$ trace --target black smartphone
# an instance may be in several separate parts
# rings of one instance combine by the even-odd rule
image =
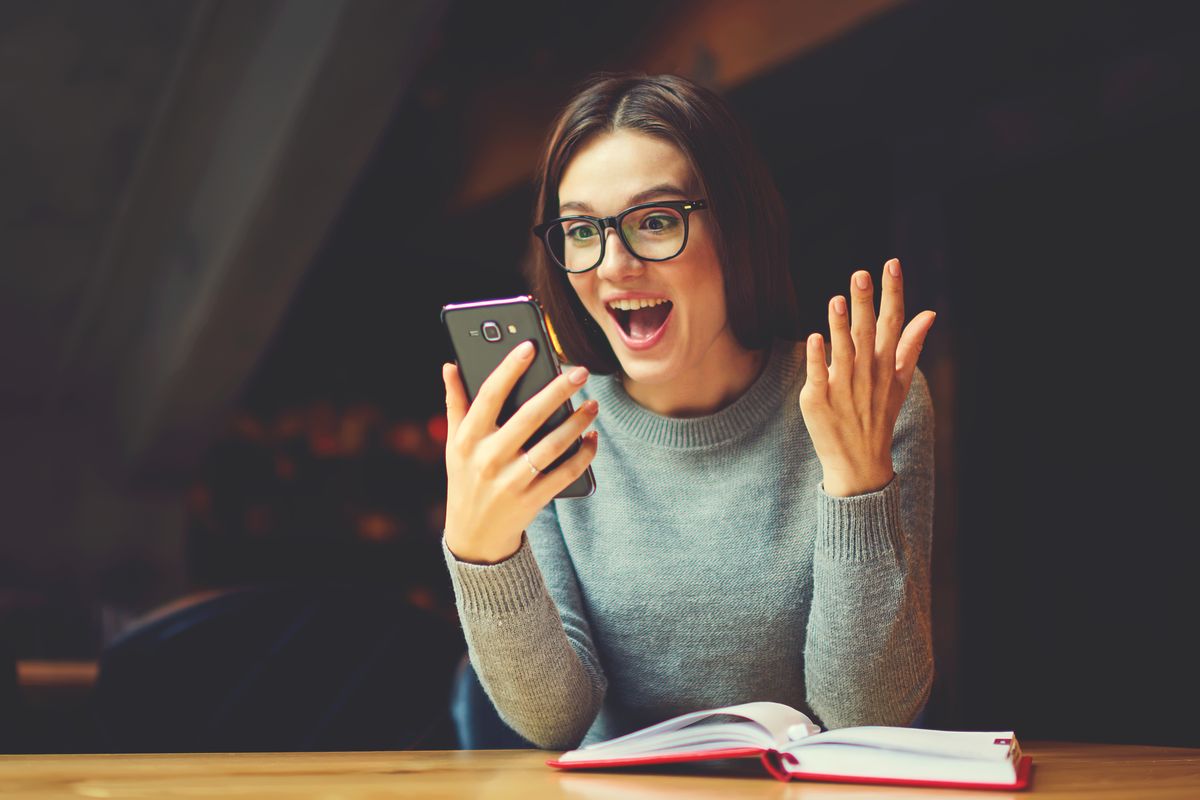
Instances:
[[[516,297],[446,305],[442,307],[441,318],[449,336],[468,398],[473,401],[483,383],[511,350],[524,341],[532,341],[536,349],[533,361],[504,402],[496,424],[501,425],[524,403],[561,374],[561,366],[556,352],[551,345],[542,308],[532,296],[523,295]],[[556,428],[574,412],[569,399],[555,411],[524,445],[526,451],[548,433]],[[595,480],[590,466],[582,475],[558,494],[558,498],[578,498],[590,496],[595,490]],[[541,471],[549,472],[573,455],[582,444],[578,438],[562,455]]]

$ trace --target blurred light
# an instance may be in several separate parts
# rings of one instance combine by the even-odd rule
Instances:
[[[276,455],[275,460],[275,471],[276,475],[280,480],[289,481],[295,477],[296,473],[296,467],[294,462],[290,459],[281,455]]]
[[[400,422],[391,427],[387,439],[390,446],[395,452],[405,455],[418,456],[423,449],[425,438],[419,426],[413,422]]]
[[[436,442],[441,445],[445,444],[447,438],[448,428],[448,423],[445,415],[435,415],[427,421],[426,429],[430,437]]]
[[[317,457],[326,458],[338,455],[339,449],[339,442],[336,434],[339,420],[333,406],[324,400],[313,404],[307,410],[305,423],[310,451]]]
[[[320,431],[309,431],[309,444],[311,452],[317,457],[324,458],[333,457],[339,455],[339,442],[336,436],[332,432]]]
[[[413,586],[406,595],[410,603],[417,607],[428,610],[435,610],[437,605],[436,600],[432,592],[428,587],[422,586]]]
[[[238,413],[231,419],[231,431],[237,437],[256,442],[265,441],[265,430],[262,424],[257,418],[245,413]]]
[[[389,515],[377,512],[370,512],[357,516],[357,532],[359,537],[368,541],[380,543],[395,539],[400,532],[400,527],[396,519]]]
[[[275,421],[273,428],[273,435],[278,441],[303,437],[305,427],[304,413],[295,409],[290,409],[281,413]]]
[[[369,422],[366,418],[347,415],[342,418],[338,429],[337,440],[340,455],[348,456],[361,454],[364,449]]]

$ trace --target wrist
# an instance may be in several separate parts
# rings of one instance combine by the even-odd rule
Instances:
[[[509,540],[507,536],[503,541],[493,540],[482,542],[463,541],[448,529],[444,532],[446,547],[458,561],[478,565],[494,565],[507,560],[517,553],[521,546],[524,532],[519,532],[515,540]]]
[[[834,497],[848,497],[876,492],[887,486],[895,476],[893,465],[889,463],[885,465],[878,465],[866,469],[850,470],[825,470],[822,482],[825,493]]]

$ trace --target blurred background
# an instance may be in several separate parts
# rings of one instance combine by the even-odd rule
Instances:
[[[934,594],[938,676],[928,722],[937,727],[1014,728],[1021,737],[1198,745],[1197,624],[1194,426],[1192,300],[1200,62],[1192,3],[815,0],[608,2],[603,7],[465,0],[107,0],[0,0],[0,746],[14,752],[283,747],[455,747],[442,701],[463,646],[440,553],[445,425],[438,365],[452,357],[437,315],[442,303],[521,293],[533,201],[531,175],[549,120],[583,77],[606,68],[682,73],[723,93],[747,123],[774,173],[792,216],[792,268],[807,330],[823,330],[823,307],[858,267],[877,271],[893,255],[904,261],[910,314],[929,306],[939,314],[921,363],[933,391],[938,430]],[[242,620],[244,640],[202,639],[161,657],[161,645],[185,627],[179,612]],[[308,727],[300,740],[245,735],[245,719]],[[226,677],[219,702],[204,690],[215,671]],[[309,720],[295,698],[321,697]],[[243,739],[221,734],[241,719]],[[205,703],[221,713],[196,723]]]

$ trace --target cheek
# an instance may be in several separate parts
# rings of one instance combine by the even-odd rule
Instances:
[[[726,317],[725,302],[724,275],[714,249],[709,247],[698,248],[695,261],[691,263],[686,275],[682,275],[685,291],[697,300],[699,308],[704,318],[722,320]]]
[[[590,272],[568,276],[568,281],[585,308],[594,314],[597,297],[594,272]]]

